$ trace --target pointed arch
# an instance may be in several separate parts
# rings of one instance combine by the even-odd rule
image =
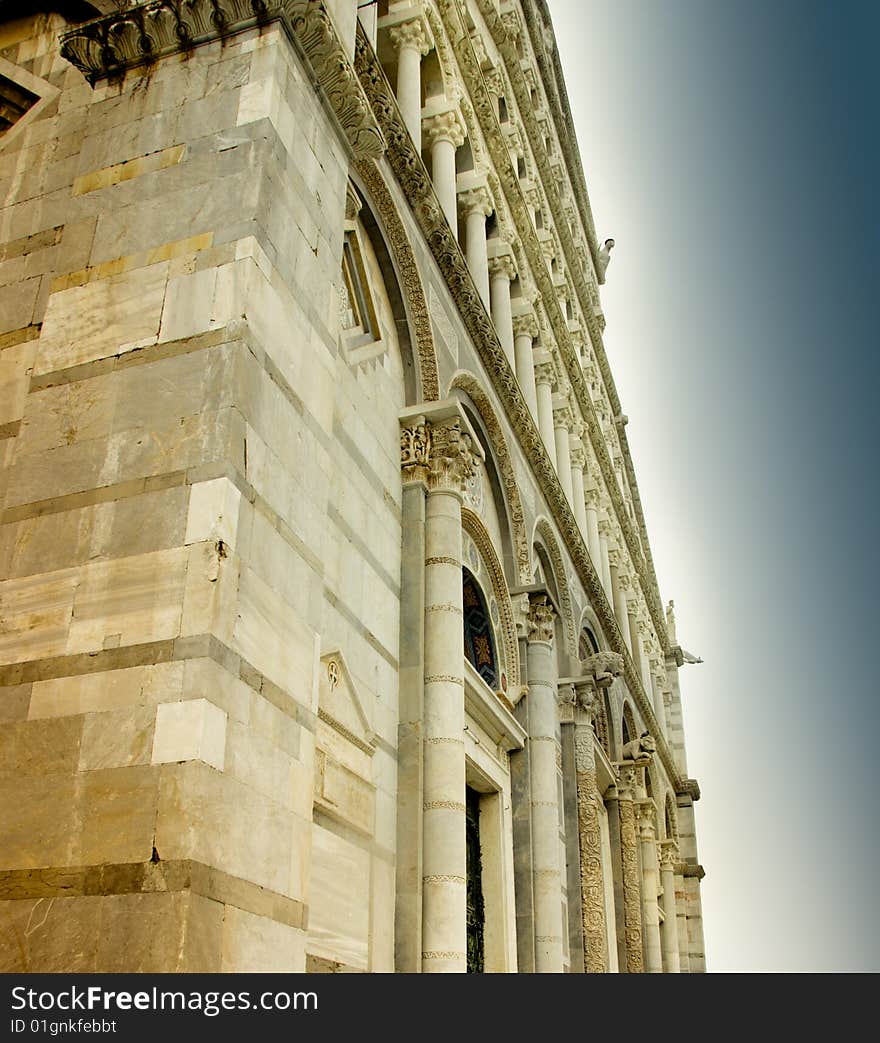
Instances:
[[[463,391],[470,399],[482,420],[491,443],[492,455],[502,483],[513,555],[519,584],[528,584],[532,578],[532,563],[521,498],[515,473],[499,418],[477,377],[469,371],[458,371],[453,377],[449,386],[449,395],[456,389]]]
[[[549,558],[557,587],[562,619],[562,627],[566,648],[570,655],[577,656],[578,642],[571,594],[559,545],[549,521],[541,516],[536,522],[534,543],[540,543],[544,548]]]
[[[507,692],[514,692],[519,688],[521,674],[519,658],[519,649],[512,603],[509,590],[501,563],[488,532],[476,513],[469,508],[462,506],[462,528],[472,539],[488,571],[488,577],[497,603],[499,615],[499,628],[502,640],[501,657],[507,673]]]
[[[403,304],[415,342],[412,356],[417,370],[413,403],[424,401],[435,401],[439,399],[439,372],[431,322],[425,293],[412,245],[399,214],[399,209],[375,161],[367,158],[357,161],[355,180],[364,191],[365,196],[381,226],[380,230],[392,253],[395,271],[403,291]]]

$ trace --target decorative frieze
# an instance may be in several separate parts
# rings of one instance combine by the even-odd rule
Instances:
[[[80,25],[61,36],[61,55],[81,71],[92,86],[102,79],[123,77],[125,71],[254,27],[278,22],[304,55],[355,155],[380,156],[387,146],[352,63],[323,0],[154,0]]]

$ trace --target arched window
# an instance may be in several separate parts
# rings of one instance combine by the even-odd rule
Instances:
[[[472,574],[467,568],[463,568],[463,617],[464,655],[492,690],[498,690],[498,675],[491,622],[484,597]]]

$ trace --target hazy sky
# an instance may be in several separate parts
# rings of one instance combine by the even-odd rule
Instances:
[[[602,298],[608,324],[604,341],[622,402],[662,596],[675,599],[680,643],[707,661],[681,671],[690,772],[703,787],[697,814],[709,970],[880,970],[877,778],[880,722],[876,676],[878,587],[878,335],[880,225],[876,40],[880,39],[880,5],[759,0],[549,0],[599,236],[617,239]]]

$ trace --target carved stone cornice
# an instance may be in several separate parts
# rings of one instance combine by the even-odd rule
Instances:
[[[580,579],[596,611],[602,628],[611,646],[624,655],[624,677],[647,729],[660,734],[653,710],[627,648],[612,609],[541,436],[468,269],[466,260],[444,217],[428,173],[406,129],[392,89],[362,26],[358,25],[355,63],[388,144],[387,158],[440,269],[486,371],[504,407],[505,413],[530,465]],[[675,784],[679,776],[666,742],[660,742],[660,754],[669,779]],[[543,286],[537,287],[543,296],[540,315],[549,307]],[[595,452],[595,430],[589,429]],[[481,88],[482,98],[490,105],[487,93]],[[475,62],[473,50],[468,46],[471,59]]]
[[[279,22],[311,70],[352,149],[355,156],[380,156],[386,144],[347,52],[323,0],[154,0],[87,22],[61,35],[61,55],[81,71],[92,86],[102,79],[123,77],[126,71],[254,27]]]
[[[692,877],[701,880],[705,877],[705,871],[703,865],[686,862],[679,863],[678,871],[685,877]]]
[[[529,598],[529,607],[527,620],[528,626],[528,641],[533,642],[552,643],[554,635],[554,624],[556,613],[546,594],[531,594]]]

